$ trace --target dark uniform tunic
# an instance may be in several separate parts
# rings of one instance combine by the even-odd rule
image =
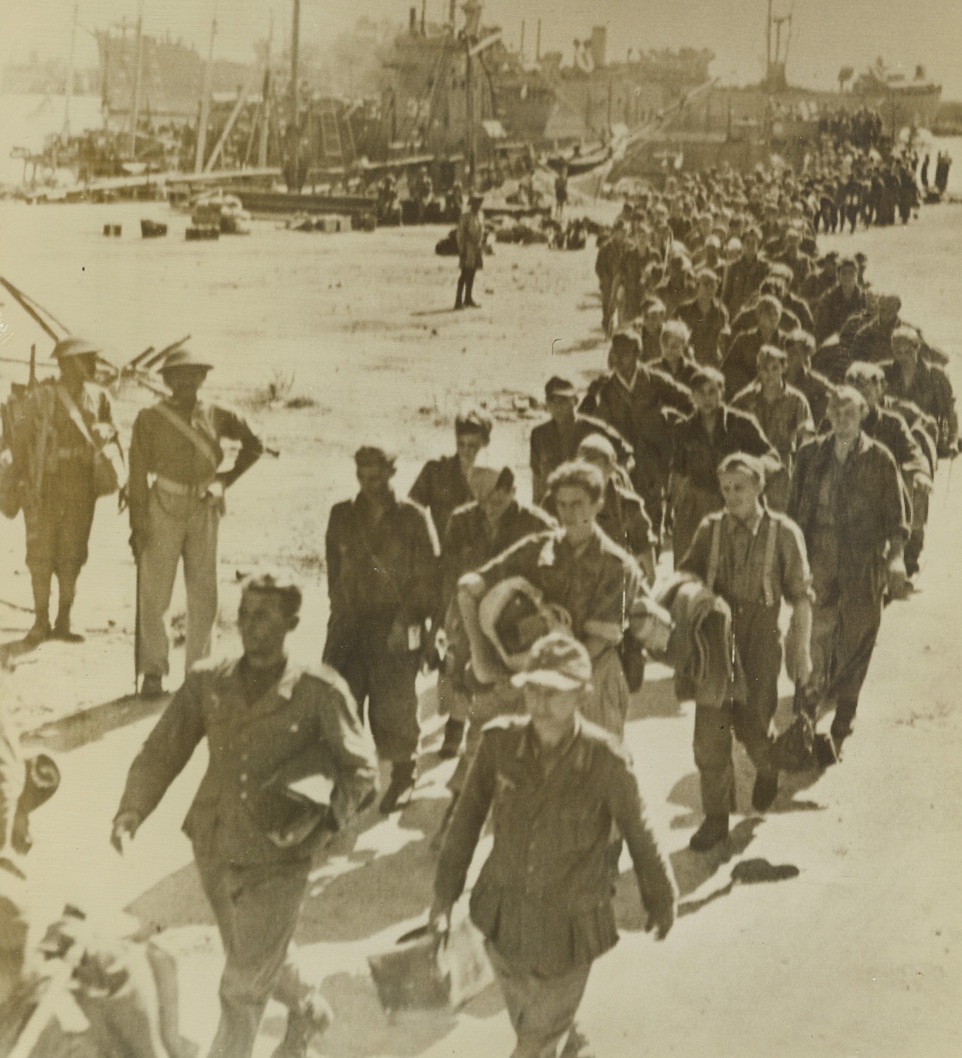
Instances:
[[[527,718],[503,718],[488,724],[452,818],[434,879],[438,900],[452,904],[462,892],[480,832],[491,811],[495,842],[471,894],[471,918],[488,940],[488,948],[518,1040],[515,1055],[553,1055],[571,1027],[583,994],[592,961],[617,943],[610,870],[606,858],[613,823],[617,826],[630,852],[644,906],[656,918],[669,914],[676,898],[671,874],[648,824],[630,758],[611,736],[592,724],[577,719],[574,735],[554,751],[542,749]]]
[[[691,333],[691,344],[695,359],[699,364],[718,367],[722,358],[723,335],[728,325],[728,313],[723,303],[716,299],[712,301],[707,311],[701,311],[697,298],[677,306],[676,317],[686,323]]]
[[[438,546],[430,519],[420,506],[391,494],[385,512],[373,525],[368,500],[363,495],[337,504],[331,509],[326,536],[326,555],[331,606],[324,660],[344,676],[361,710],[369,702],[370,724],[380,756],[390,761],[413,760],[419,736],[415,682],[420,654],[419,633],[412,633],[405,651],[392,654],[386,642],[393,626],[408,636],[435,612],[438,587]]]
[[[635,466],[632,475],[633,484],[643,500],[656,532],[661,532],[664,490],[667,484],[670,458],[670,424],[681,415],[687,415],[692,408],[690,391],[679,382],[655,370],[648,364],[639,364],[630,388],[615,371],[604,376],[592,390],[593,402],[590,412],[608,423],[632,445]]]
[[[574,459],[581,441],[590,436],[601,435],[611,442],[622,465],[631,459],[631,447],[626,439],[614,428],[606,422],[592,414],[576,413],[570,430],[564,430],[552,419],[533,428],[530,438],[530,463],[532,474],[532,500],[539,504],[545,495],[549,474],[564,462]]]
[[[835,456],[833,434],[810,441],[798,451],[788,514],[803,531],[811,564],[815,597],[812,643],[814,673],[824,692],[831,691],[838,703],[832,730],[837,737],[848,735],[880,626],[887,562],[892,546],[904,544],[908,536],[909,517],[897,467],[891,453],[861,432],[843,464]]]
[[[409,492],[409,498],[430,511],[438,539],[443,539],[451,513],[457,508],[472,501],[473,496],[457,455],[428,461],[420,472]]]
[[[921,410],[935,419],[938,427],[938,453],[941,458],[948,455],[958,440],[958,420],[953,391],[948,376],[943,369],[920,358],[917,363],[911,384],[907,384],[901,365],[896,361],[882,365],[886,376],[888,392],[897,399],[911,401]]]

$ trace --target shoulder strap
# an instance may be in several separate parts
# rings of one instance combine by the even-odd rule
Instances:
[[[61,383],[56,383],[56,390],[57,396],[67,413],[71,421],[78,429],[84,438],[95,450],[100,450],[92,435],[79,409],[66,389]]]
[[[208,439],[174,412],[163,402],[154,406],[156,411],[191,443],[194,447],[211,465],[215,473],[218,468],[220,461],[216,456]]]
[[[705,582],[708,591],[713,592],[718,570],[720,554],[722,518],[712,520],[711,540],[708,567]]]
[[[769,512],[769,524],[765,548],[763,571],[763,593],[765,605],[770,607],[775,605],[777,601],[774,594],[773,585],[773,573],[778,531],[778,520]]]

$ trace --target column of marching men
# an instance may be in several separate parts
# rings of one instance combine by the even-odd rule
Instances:
[[[243,653],[225,662],[208,659],[217,603],[217,538],[225,491],[260,455],[264,446],[240,415],[198,397],[211,365],[182,344],[164,361],[163,378],[172,394],[138,414],[130,447],[127,494],[138,579],[137,661],[143,697],[160,697],[169,666],[165,620],[179,563],[187,585],[187,674],[131,768],[111,836],[122,851],[206,736],[211,763],[184,826],[226,950],[220,1022],[210,1056],[249,1058],[268,997],[282,998],[292,1012],[276,1058],[300,1056],[332,1016],[317,987],[306,984],[288,953],[314,854],[376,797],[378,760],[390,763],[390,779],[377,805],[385,816],[405,807],[415,787],[420,743],[418,674],[437,670],[439,709],[447,717],[440,755],[458,759],[448,807],[433,845],[440,852],[430,921],[446,931],[485,819],[493,810],[494,848],[471,894],[471,917],[483,933],[518,1039],[516,1057],[582,1053],[572,1024],[593,960],[616,941],[609,886],[627,845],[655,935],[666,936],[674,918],[675,888],[649,827],[622,735],[632,693],[642,695],[646,655],[674,664],[678,696],[695,700],[693,744],[705,817],[689,843],[700,853],[726,841],[735,801],[733,739],[741,741],[755,768],[752,809],[764,813],[776,800],[784,761],[773,725],[782,660],[796,688],[795,713],[808,720],[812,766],[836,764],[850,735],[886,602],[908,597],[921,560],[929,500],[938,463],[957,454],[958,424],[944,358],[901,313],[899,296],[870,288],[864,258],[817,252],[815,184],[847,172],[844,152],[823,152],[815,174],[715,172],[669,179],[664,190],[629,199],[600,241],[596,261],[608,358],[584,393],[557,375],[545,381],[546,419],[530,432],[530,503],[513,467],[487,458],[494,423],[481,404],[456,416],[453,453],[427,461],[405,498],[395,488],[396,453],[372,442],[354,453],[359,492],[331,509],[325,538],[330,615],[322,662],[300,668],[287,654],[284,640],[298,623],[302,589],[286,572],[260,570],[245,583],[238,617]],[[92,386],[97,346],[71,337],[55,348],[61,378],[28,397],[6,459],[20,470],[36,616],[28,640],[78,639],[69,618],[100,483],[105,445],[116,440],[109,400]],[[292,797],[290,785],[322,772],[334,785],[325,798]],[[225,438],[241,446],[232,467],[222,470]],[[55,622],[48,613],[53,577],[60,583]]]

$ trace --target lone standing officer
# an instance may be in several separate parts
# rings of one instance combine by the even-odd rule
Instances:
[[[418,705],[415,683],[424,647],[425,623],[437,606],[439,569],[437,538],[429,514],[417,504],[397,497],[390,484],[395,472],[395,456],[376,446],[363,446],[354,454],[360,494],[332,507],[325,537],[330,613],[324,659],[345,678],[361,710],[368,704],[370,726],[380,758],[392,762],[392,778],[379,807],[384,814],[394,811],[414,786],[416,754],[419,740]]]
[[[454,308],[458,310],[465,306],[470,307],[479,307],[473,299],[473,288],[476,272],[483,267],[484,218],[481,208],[483,198],[482,194],[472,193],[469,198],[469,209],[463,212],[459,221],[456,236],[459,253],[460,271]]]
[[[182,344],[165,359],[161,374],[172,395],[137,415],[132,432],[128,489],[132,548],[138,567],[138,636],[136,660],[137,671],[143,675],[141,697],[156,698],[163,694],[163,677],[169,672],[169,644],[165,625],[178,565],[182,558],[187,601],[186,672],[197,661],[210,655],[212,631],[217,612],[217,549],[219,522],[225,511],[224,491],[256,462],[264,448],[243,417],[220,406],[199,401],[198,392],[212,366]],[[220,440],[226,438],[241,443],[234,465],[229,470],[220,470],[224,455]]]
[[[86,562],[97,494],[94,473],[95,460],[106,458],[97,452],[116,440],[109,397],[93,383],[99,347],[86,339],[70,337],[57,342],[52,354],[58,363],[60,379],[31,388],[11,441],[12,462],[23,486],[23,507],[26,530],[26,563],[31,574],[35,619],[26,641],[35,645],[49,638],[78,643],[84,638],[71,629],[71,614],[80,572]],[[52,578],[56,575],[59,591],[57,616],[51,629],[49,612]]]
[[[671,874],[648,825],[630,757],[618,740],[579,715],[593,672],[586,648],[561,632],[542,637],[532,648],[525,670],[513,678],[523,689],[527,717],[501,717],[486,726],[438,859],[431,919],[441,934],[449,927],[451,908],[461,894],[482,827],[493,807],[494,845],[470,896],[471,919],[486,937],[487,950],[500,985],[518,1041],[512,1058],[556,1058],[568,1041],[593,961],[617,943],[607,851],[614,822],[629,848],[649,925],[659,940],[668,935],[674,921],[676,896]]]
[[[243,588],[237,622],[244,650],[241,658],[195,665],[133,761],[110,837],[118,852],[135,835],[205,736],[209,743],[210,763],[184,823],[203,887],[216,918],[227,960],[220,984],[221,1019],[208,1058],[250,1058],[265,1007],[272,995],[290,1008],[285,1038],[274,1052],[274,1058],[306,1058],[309,1039],[331,1021],[330,1009],[318,990],[304,982],[288,951],[305,893],[313,854],[373,798],[377,772],[374,750],[359,721],[355,704],[345,683],[328,668],[304,669],[287,657],[284,640],[299,622],[301,588],[284,574],[264,572],[248,578]],[[287,797],[287,782],[321,775],[332,785],[328,803],[299,806]]]

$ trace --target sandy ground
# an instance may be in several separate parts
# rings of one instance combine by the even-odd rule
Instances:
[[[943,466],[936,484],[930,539],[916,597],[888,612],[845,764],[821,777],[789,782],[766,818],[748,810],[751,771],[740,757],[742,816],[726,851],[695,857],[686,842],[701,818],[691,748],[692,708],[675,704],[668,673],[654,666],[630,713],[627,733],[654,821],[670,853],[684,912],[663,946],[648,939],[629,871],[623,875],[617,899],[623,942],[595,966],[580,1021],[601,1056],[950,1057],[960,1052],[957,1008],[962,997],[961,922],[954,882],[961,869],[958,758],[962,729],[953,694],[962,674],[957,651],[959,564],[954,528],[962,519],[962,490]],[[262,222],[249,238],[194,245],[181,240],[185,219],[156,206],[0,208],[4,273],[77,331],[101,338],[116,361],[191,333],[198,348],[215,359],[207,393],[244,408],[282,457],[263,461],[232,490],[221,539],[223,647],[230,648],[235,573],[263,555],[296,565],[312,585],[297,646],[317,656],[324,636],[323,533],[330,504],[353,491],[352,451],[363,441],[388,440],[399,452],[398,488],[407,489],[423,459],[452,448],[451,417],[463,400],[484,400],[496,416],[496,456],[524,468],[527,436],[539,413],[526,407],[552,372],[585,382],[604,362],[591,253],[553,253],[539,247],[500,247],[478,280],[479,311],[452,313],[455,264],[431,253],[441,229],[330,236],[289,233]],[[65,895],[115,909],[126,905],[145,922],[172,928],[193,957],[185,960],[185,1025],[198,1039],[210,1031],[218,962],[210,922],[178,825],[204,762],[194,759],[123,863],[106,849],[106,833],[127,765],[152,720],[135,702],[115,702],[132,688],[133,573],[124,518],[102,502],[76,612],[86,646],[46,645],[3,674],[3,703],[29,728],[94,706],[86,718],[49,727],[46,743],[61,753],[65,787],[37,819],[37,896],[54,903]],[[387,947],[427,909],[433,861],[426,841],[440,818],[448,766],[427,755],[415,802],[396,819],[369,819],[318,867],[299,933],[305,962],[320,979],[340,1018],[317,1052],[339,1056],[463,1056],[508,1054],[512,1036],[496,989],[490,988],[456,1016],[426,1015],[389,1023],[378,1008],[363,956]],[[907,231],[874,231],[828,241],[869,254],[872,282],[903,295],[905,313],[950,353],[956,390],[962,385],[957,265],[962,209],[930,209]],[[0,635],[12,641],[29,626],[29,582],[22,568],[22,522],[0,524]],[[795,880],[727,890],[732,866],[751,856],[800,869]],[[19,356],[30,337],[3,297],[4,356]],[[116,396],[117,417],[125,430],[149,394],[131,385]],[[288,396],[311,399],[313,406],[291,411],[262,399],[271,383],[289,385]],[[140,242],[140,216],[170,220],[171,236],[163,242]],[[261,1046],[266,1057],[282,1026],[280,1008],[270,1007]],[[100,236],[105,222],[124,224],[120,240]],[[22,378],[23,368],[1,364],[3,378]],[[431,726],[431,688],[424,686],[424,713]]]

